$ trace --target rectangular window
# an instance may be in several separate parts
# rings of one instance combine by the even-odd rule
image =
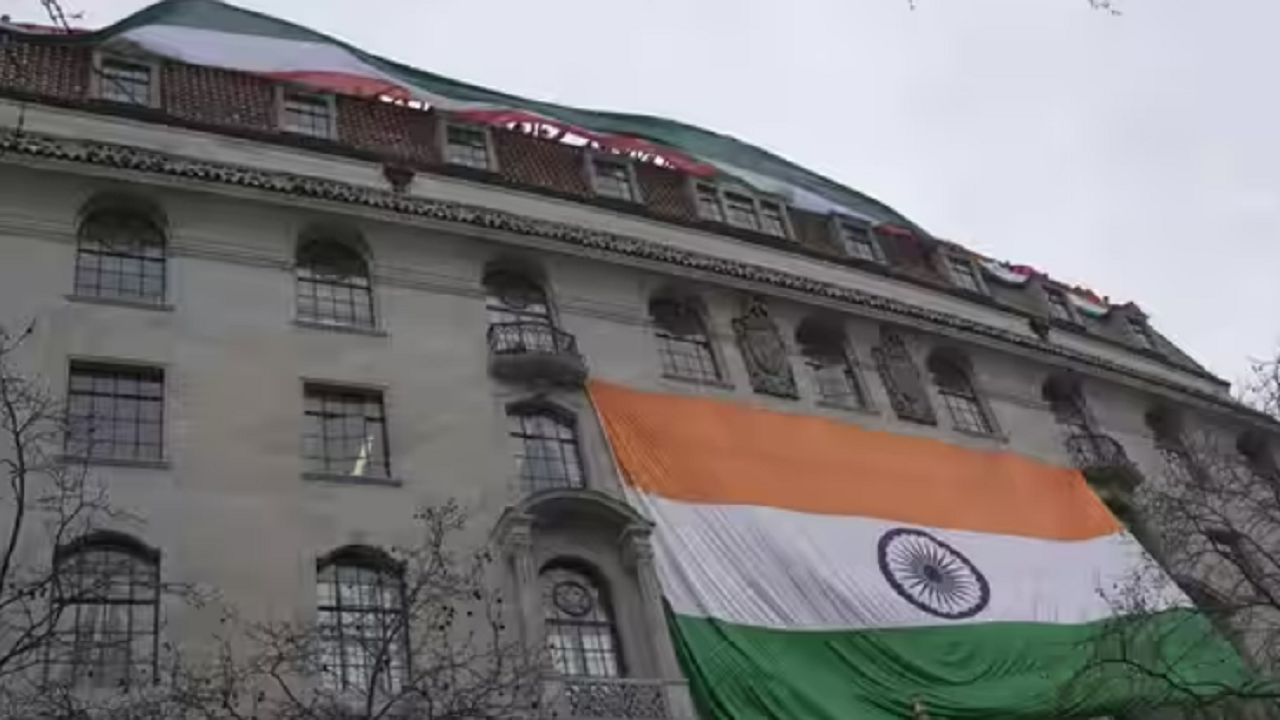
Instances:
[[[862,409],[868,406],[860,383],[848,358],[832,353],[809,353],[806,362],[810,368],[819,397],[825,403],[845,408]]]
[[[1046,288],[1045,292],[1051,319],[1073,323],[1077,320],[1065,294],[1059,290],[1051,288]]]
[[[774,236],[783,237],[787,236],[785,217],[783,209],[778,203],[762,200],[759,204],[761,228],[764,232]]]
[[[732,192],[725,192],[723,196],[725,214],[728,224],[738,227],[754,230],[759,230],[760,226],[754,199],[748,195]]]
[[[487,132],[482,128],[462,125],[448,124],[445,131],[445,161],[450,164],[484,170],[491,170]]]
[[[845,221],[838,221],[838,228],[840,241],[846,253],[851,257],[874,262],[879,261],[879,257],[874,240],[871,235],[869,227]]]
[[[303,455],[308,472],[358,477],[388,478],[391,474],[383,400],[381,392],[309,384],[304,389],[305,400],[303,442]]]
[[[718,190],[715,186],[698,183],[695,190],[699,217],[718,222],[725,222],[724,212],[721,204]]]
[[[948,267],[953,284],[959,288],[973,292],[985,294],[984,288],[970,259],[954,255],[947,255]]]
[[[150,65],[125,61],[112,58],[103,58],[98,69],[100,93],[102,99],[125,104],[147,106],[152,105],[152,69]]]
[[[638,199],[632,181],[630,167],[625,163],[595,157],[592,161],[592,178],[595,192],[599,195],[626,201],[633,202]]]
[[[76,457],[123,460],[160,460],[163,455],[163,371],[156,368],[126,367],[73,362],[70,369],[67,401],[68,428],[66,442],[66,453]]]
[[[286,131],[308,136],[327,139],[333,137],[333,108],[329,98],[323,95],[286,90],[283,96],[283,109],[282,124]]]

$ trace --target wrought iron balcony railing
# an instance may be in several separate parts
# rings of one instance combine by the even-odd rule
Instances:
[[[1122,445],[1111,437],[1097,433],[1082,433],[1070,436],[1065,443],[1074,466],[1081,471],[1090,485],[1103,501],[1122,519],[1128,518],[1132,510],[1132,491],[1144,480],[1137,467],[1129,458]]]
[[[693,717],[688,703],[686,683],[657,680],[622,678],[559,677],[549,683],[549,688],[557,697],[553,701],[567,717],[577,719],[664,720],[682,720]]]
[[[580,385],[586,378],[586,367],[573,335],[545,322],[530,321],[491,324],[488,331],[491,373],[502,379],[520,381],[549,381],[556,384]]]

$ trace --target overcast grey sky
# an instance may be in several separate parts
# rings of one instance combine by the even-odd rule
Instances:
[[[1122,0],[1122,18],[1090,10],[1086,0],[919,0],[913,12],[904,0],[574,0],[541,3],[511,0],[241,0],[238,4],[298,22],[391,58],[446,75],[537,98],[575,105],[669,116],[754,142],[887,202],[934,233],[1001,259],[1031,264],[1061,279],[1087,285],[1116,302],[1134,300],[1151,314],[1157,327],[1228,381],[1243,377],[1249,359],[1280,347],[1280,99],[1267,78],[1280,63],[1280,3],[1273,0]],[[150,3],[143,0],[62,0],[68,12],[84,12],[80,25],[100,27]],[[19,21],[43,18],[38,0],[0,0],[0,7]]]

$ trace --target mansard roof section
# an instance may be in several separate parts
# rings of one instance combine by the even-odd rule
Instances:
[[[157,55],[191,64],[249,72],[310,84],[338,93],[422,103],[481,122],[499,125],[527,124],[541,126],[545,134],[573,134],[584,142],[699,175],[730,174],[764,191],[784,196],[799,207],[827,212],[839,209],[872,221],[914,226],[907,218],[885,204],[755,146],[702,128],[658,117],[582,109],[529,99],[441,76],[369,53],[335,38],[271,16],[213,0],[163,0],[105,29],[60,39],[93,43],[130,44]]]
[[[1030,267],[1000,262],[929,234],[886,205],[747,143],[671,120],[583,110],[529,100],[448,79],[381,58],[300,26],[213,0],[164,0],[103,30],[58,33],[6,24],[0,30],[21,37],[6,47],[9,62],[0,64],[0,93],[41,102],[356,158],[383,164],[388,183],[411,182],[414,172],[453,176],[589,204],[858,269],[1017,314],[1037,327],[1093,337],[1202,376],[1211,374],[1157,333],[1134,335],[1129,316],[1146,317],[1133,305],[1113,305],[1088,289],[1061,284]],[[95,87],[99,50],[155,69],[147,103],[110,102]],[[280,85],[294,82],[332,93],[324,136],[301,135],[282,125]],[[460,122],[484,130],[484,168],[460,166],[446,156],[445,130]],[[628,159],[630,188],[627,199],[605,196],[595,185],[594,163]],[[1069,322],[1055,322],[1049,289],[1062,293]],[[957,255],[968,259],[968,271],[958,273],[951,261]]]

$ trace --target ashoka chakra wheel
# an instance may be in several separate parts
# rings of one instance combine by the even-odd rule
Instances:
[[[948,544],[921,530],[897,527],[885,533],[878,543],[878,560],[882,574],[898,595],[917,608],[929,614],[946,619],[961,619],[975,616],[986,607],[991,597],[987,580],[968,558]]]

